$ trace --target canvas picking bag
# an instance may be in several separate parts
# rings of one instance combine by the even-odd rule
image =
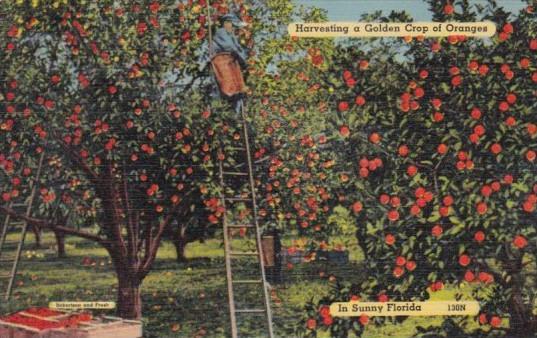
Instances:
[[[243,92],[245,86],[240,65],[232,53],[219,53],[212,58],[211,63],[222,94],[230,97]]]

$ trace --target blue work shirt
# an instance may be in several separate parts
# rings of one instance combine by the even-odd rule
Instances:
[[[219,53],[225,52],[229,52],[234,54],[237,58],[242,67],[245,67],[246,65],[247,54],[240,44],[237,38],[234,34],[227,31],[223,28],[218,28],[213,38],[212,45],[211,55],[213,56]]]

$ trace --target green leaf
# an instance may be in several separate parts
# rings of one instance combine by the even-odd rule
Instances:
[[[505,62],[504,58],[498,55],[497,55],[492,58],[493,62],[494,63],[501,64]]]
[[[450,216],[452,217],[449,217],[450,222],[455,225],[455,226],[449,229],[446,233],[450,235],[455,235],[462,231],[465,227],[465,226],[458,217],[454,216]]]
[[[366,229],[367,227],[367,232],[365,232],[369,235],[373,235],[377,233],[379,229],[375,228],[371,223],[367,223]]]
[[[434,222],[438,221],[441,217],[438,211],[433,211],[435,212],[432,212],[427,220],[429,222]]]

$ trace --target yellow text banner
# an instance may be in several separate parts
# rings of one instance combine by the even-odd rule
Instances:
[[[469,315],[477,315],[479,312],[479,303],[475,301],[436,301],[414,302],[361,302],[354,301],[350,302],[338,302],[330,304],[330,313],[332,316],[345,317],[359,316],[363,314],[370,316],[446,316]]]
[[[74,301],[65,301],[61,302],[49,302],[49,308],[59,310],[65,310],[88,309],[97,309],[108,310],[113,309],[117,306],[115,302],[96,301],[88,301],[84,302]]]
[[[469,37],[492,37],[496,32],[496,27],[494,23],[490,21],[484,21],[480,22],[419,22],[397,23],[363,22],[336,22],[302,23],[296,22],[288,25],[288,34],[295,37],[329,38],[338,37],[359,37],[363,38],[384,37],[443,37],[453,35],[463,35]]]

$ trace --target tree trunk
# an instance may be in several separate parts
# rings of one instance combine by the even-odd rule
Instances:
[[[513,289],[513,293],[510,300],[509,305],[510,323],[509,332],[508,336],[515,338],[523,338],[528,337],[528,332],[537,332],[537,320],[535,315],[533,314],[530,306],[524,302],[522,295],[519,291],[515,293]]]
[[[118,279],[118,286],[117,309],[117,315],[122,318],[129,319],[140,319],[142,315],[140,286],[141,282],[136,279],[131,277],[128,273],[122,271],[117,273]]]
[[[34,226],[31,226],[32,231],[34,234],[35,240],[34,247],[37,249],[41,248],[41,231],[38,227]]]
[[[521,338],[527,337],[528,332],[537,332],[537,318],[532,311],[532,306],[524,301],[523,292],[525,282],[525,277],[522,273],[522,256],[518,257],[518,258],[503,264],[504,268],[511,276],[511,280],[509,283],[511,290],[511,295],[508,306],[510,318],[509,323],[509,330],[508,337]]]
[[[186,227],[182,225],[179,225],[178,229],[174,232],[173,243],[176,249],[176,255],[177,262],[181,263],[187,261],[187,259],[185,255],[185,250],[188,243],[187,241],[186,234]]]
[[[66,257],[65,244],[65,234],[61,232],[56,231],[55,233],[54,231],[56,241],[57,251],[58,258],[64,258]]]
[[[177,240],[173,242],[176,249],[177,258],[177,262],[186,262],[187,260],[185,253],[186,245],[187,245],[186,241],[181,240]]]

